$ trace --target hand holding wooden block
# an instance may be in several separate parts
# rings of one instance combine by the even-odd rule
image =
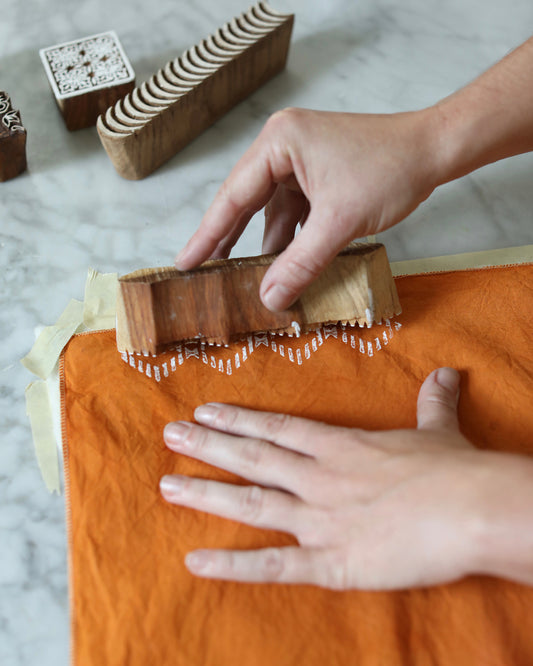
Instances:
[[[40,55],[58,106],[69,130],[76,130],[94,125],[99,115],[134,88],[134,72],[115,32],[109,31],[77,40],[49,47],[41,50]]]
[[[21,122],[20,112],[13,109],[9,96],[4,92],[0,91],[0,182],[8,180],[17,176],[27,169],[26,154],[26,131]]]

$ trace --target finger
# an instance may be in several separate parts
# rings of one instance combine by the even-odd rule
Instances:
[[[260,438],[238,437],[186,422],[168,423],[164,431],[164,438],[168,447],[175,451],[226,470],[257,483],[274,487],[286,488],[292,492],[299,492],[303,479],[308,479],[313,473],[313,459],[282,448]]]
[[[308,201],[302,193],[288,188],[283,184],[279,184],[265,209],[265,225],[262,249],[263,253],[270,253],[282,251],[294,238],[295,230],[303,215]]]
[[[309,216],[310,210],[310,205],[308,200],[306,200],[306,203],[304,208],[299,222],[302,227],[306,222]]]
[[[261,298],[265,306],[272,311],[282,311],[294,303],[308,285],[313,282],[350,239],[344,235],[337,220],[332,219],[332,212],[324,213],[320,207],[312,207],[307,220],[301,231],[289,245],[272,264],[262,281],[260,292]],[[329,218],[330,224],[325,224]]]
[[[293,533],[301,522],[305,519],[305,507],[300,500],[282,491],[267,489],[255,485],[241,486],[208,480],[176,475],[162,476],[160,487],[163,497],[170,503],[199,510],[260,528],[278,530]]]
[[[216,430],[248,438],[255,438],[272,442],[280,447],[294,451],[306,456],[319,457],[323,454],[331,455],[332,449],[336,444],[340,434],[344,429],[308,419],[278,413],[264,412],[218,403],[210,403],[199,406],[195,411],[195,419],[200,423]],[[352,435],[356,434],[356,429],[349,429]]]
[[[220,550],[199,550],[190,552],[186,557],[185,564],[192,573],[203,577],[254,583],[284,583],[313,584],[334,589],[347,589],[348,583],[344,563],[329,550],[318,548],[291,547],[269,548],[252,551]]]
[[[419,393],[417,408],[418,429],[450,430],[455,431],[459,429],[457,411],[460,377],[458,372],[454,368],[443,367],[434,371],[427,377],[422,386]]]
[[[228,258],[233,248],[239,239],[251,219],[252,213],[250,212],[240,216],[231,230],[225,237],[220,240],[215,250],[211,254],[209,258],[212,259],[224,259]]]
[[[207,211],[198,229],[193,235],[180,253],[175,258],[175,266],[181,270],[189,270],[210,258],[221,258],[223,251],[216,252],[219,247],[223,248],[225,244],[234,244],[253,215],[261,206],[257,208],[242,208],[232,198],[231,193],[226,193],[226,182],[219,191],[210,207]],[[236,237],[236,230],[240,230]]]
[[[290,155],[286,148],[286,143],[283,131],[275,131],[275,127],[278,123],[269,120],[258,137],[235,166],[215,197],[213,202],[205,214],[199,228],[176,258],[176,266],[182,270],[187,270],[197,265],[212,255],[221,241],[229,235],[235,224],[235,220],[240,220],[244,216],[250,217],[267,203],[274,192],[277,183],[287,180],[294,173]]]

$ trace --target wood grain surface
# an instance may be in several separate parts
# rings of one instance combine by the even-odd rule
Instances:
[[[274,313],[265,308],[259,298],[260,283],[276,255],[210,261],[191,271],[180,271],[174,268],[142,269],[120,278],[117,319],[117,345],[120,351],[155,354],[176,343],[198,341],[214,344],[227,344],[251,333],[262,331],[296,334],[327,324],[342,322],[369,326],[400,313],[401,309],[385,248],[380,244],[357,244],[353,243],[336,258],[293,306],[286,311]]]

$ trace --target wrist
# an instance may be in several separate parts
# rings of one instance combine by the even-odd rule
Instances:
[[[424,110],[432,134],[431,143],[434,159],[433,170],[436,187],[466,175],[491,161],[489,148],[492,137],[491,133],[483,123],[483,119],[477,116],[472,106],[462,102],[461,91]]]
[[[435,150],[439,157],[438,180],[442,184],[467,174],[483,166],[508,157],[533,150],[533,124],[531,120],[531,106],[533,102],[531,67],[533,59],[533,42],[532,38],[469,84],[426,110],[431,118],[435,134]]]
[[[488,120],[478,108],[482,101],[463,100],[467,93],[460,91],[427,109],[432,120],[431,124],[434,132],[434,153],[438,162],[435,166],[435,170],[437,185],[441,185],[466,175],[483,166],[500,158],[495,150],[496,132],[493,126],[495,118]]]
[[[533,459],[525,456],[485,452],[479,466],[474,472],[472,481],[473,485],[472,505],[468,530],[468,538],[471,545],[470,554],[469,573],[487,574],[505,578],[528,584],[533,585]]]
[[[447,181],[449,148],[444,138],[445,120],[437,107],[429,107],[418,110],[396,114],[401,123],[406,153],[411,156],[410,171],[410,177],[415,190],[422,194],[425,199],[435,188]]]

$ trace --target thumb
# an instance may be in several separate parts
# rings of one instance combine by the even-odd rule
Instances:
[[[418,429],[449,430],[455,431],[459,429],[457,410],[457,405],[459,394],[460,375],[454,368],[444,367],[433,371],[425,380],[420,389],[417,406]]]
[[[308,285],[312,283],[333,259],[344,247],[349,240],[338,236],[325,226],[324,221],[327,217],[312,210],[306,223],[295,238],[273,263],[263,279],[260,292],[261,298],[265,306],[272,311],[281,311],[288,308],[297,300]]]

